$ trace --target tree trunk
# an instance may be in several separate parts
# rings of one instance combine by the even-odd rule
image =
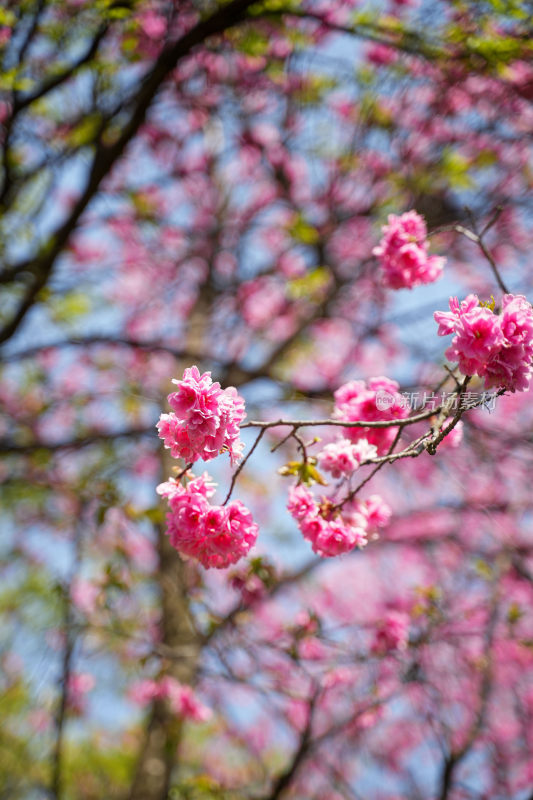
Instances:
[[[161,606],[161,642],[164,647],[172,650],[176,657],[169,660],[166,673],[185,684],[194,685],[201,646],[201,640],[195,628],[188,601],[185,574],[186,566],[176,551],[170,544],[163,524],[158,531],[158,544],[159,566],[156,578],[160,590]],[[128,800],[166,800],[169,791],[172,771],[177,761],[177,749],[179,745],[182,724],[162,701],[154,701],[130,794]],[[207,298],[205,289],[200,295],[188,324],[187,346],[194,352],[201,352],[204,342]],[[174,467],[184,465],[172,458],[167,450],[162,450],[162,467],[165,480],[172,475]]]
[[[160,528],[158,538],[159,568],[157,576],[160,591],[162,612],[161,621],[162,644],[173,650],[178,657],[168,661],[167,674],[186,684],[194,684],[200,646],[199,638],[195,630],[189,607],[185,584],[185,566],[178,554],[171,546],[163,528]],[[152,708],[134,779],[129,796],[130,800],[165,800],[168,795],[172,770],[177,760],[177,749],[180,741],[181,723],[163,701],[156,701]]]

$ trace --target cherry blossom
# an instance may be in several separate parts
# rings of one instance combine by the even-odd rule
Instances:
[[[372,645],[372,653],[381,654],[394,650],[402,651],[406,649],[408,644],[409,630],[409,615],[398,611],[390,611],[377,627]]]
[[[352,474],[355,469],[364,461],[368,460],[377,456],[377,449],[374,445],[370,445],[366,439],[361,439],[354,444],[349,440],[345,439],[341,439],[337,441],[327,444],[317,456],[321,468],[330,473],[333,478],[338,478]]]
[[[214,486],[206,472],[203,476],[190,479],[185,486],[172,479],[158,486],[157,492],[167,498],[170,508],[167,514],[167,534],[173,547],[182,555],[199,561],[204,567],[222,569],[235,563],[248,553],[256,542],[258,529],[249,510],[239,500],[234,500],[223,506],[209,504],[209,499],[214,493]]]
[[[212,714],[211,710],[199,701],[191,687],[182,684],[171,676],[164,676],[159,680],[145,679],[134,684],[130,688],[129,694],[131,699],[140,706],[145,706],[151,701],[155,699],[167,700],[171,709],[177,716],[197,722],[203,722],[209,719]]]
[[[382,227],[383,236],[379,244],[372,251],[379,259],[383,273],[383,283],[390,289],[412,288],[418,285],[434,282],[441,276],[446,259],[435,255],[428,255],[427,230],[425,220],[416,211],[412,210],[399,216],[392,214],[388,216],[388,224]]]
[[[74,672],[69,675],[67,686],[67,701],[69,709],[75,714],[80,715],[84,713],[86,706],[86,694],[94,688],[95,684],[95,679],[91,674],[82,672]]]
[[[369,537],[375,536],[377,529],[382,527],[389,521],[391,511],[377,494],[365,500],[354,498],[336,507],[330,498],[323,496],[319,501],[305,486],[297,485],[289,488],[289,500],[287,506],[289,512],[297,522],[300,530],[305,539],[311,543],[313,551],[322,557],[333,557],[349,552],[355,548],[362,548],[368,543]]]
[[[181,380],[172,379],[180,388],[167,397],[172,410],[170,414],[162,414],[157,425],[160,436],[174,458],[183,458],[189,463],[193,463],[199,459],[208,460],[215,458],[219,453],[228,451],[232,462],[238,461],[241,456],[243,445],[239,438],[240,432],[239,426],[245,415],[244,401],[233,386],[222,390],[218,382],[212,383],[210,371],[200,375],[198,367],[194,366],[186,369]]]
[[[496,314],[489,307],[482,305],[476,295],[471,294],[460,303],[456,297],[452,297],[449,302],[450,312],[435,312],[434,317],[439,326],[438,335],[454,334],[451,345],[446,351],[446,358],[457,363],[463,375],[477,375],[484,378],[486,388],[503,388],[513,392],[527,390],[533,373],[533,308],[522,295],[503,295],[501,314]]]
[[[402,419],[408,415],[409,411],[404,398],[399,393],[399,383],[384,377],[369,379],[366,383],[362,381],[351,381],[337,389],[334,394],[335,402],[334,417],[343,420],[365,420],[372,421]],[[347,428],[345,432],[349,439],[354,443],[364,439],[369,444],[375,446],[380,455],[386,452],[392,443],[397,431],[395,427],[376,429],[362,427],[360,428]]]

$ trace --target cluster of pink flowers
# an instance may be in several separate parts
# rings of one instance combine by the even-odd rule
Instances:
[[[167,498],[170,508],[167,517],[167,530],[172,546],[183,556],[197,559],[205,568],[224,568],[234,563],[247,554],[256,542],[258,529],[249,510],[237,499],[224,506],[211,505],[208,500],[214,493],[214,485],[210,480],[206,472],[203,476],[194,477],[184,486],[172,479],[158,486],[156,491]]]
[[[245,578],[240,576],[233,576],[231,579],[230,584],[232,588],[241,593],[243,604],[250,605],[262,599],[266,593],[265,585],[257,575],[252,575]]]
[[[478,297],[472,294],[460,303],[456,296],[449,299],[450,312],[435,312],[434,317],[439,326],[438,332],[440,336],[455,334],[452,342],[445,354],[450,361],[457,362],[463,375],[477,375],[484,378],[486,388],[504,388],[513,392],[527,390],[531,379],[533,354],[533,308],[522,295],[504,295],[500,314],[495,314],[490,308],[480,305]]]
[[[385,525],[390,516],[390,510],[378,495],[374,495],[365,501],[357,499],[345,504],[342,509],[342,516],[330,500],[324,497],[319,504],[309,489],[302,485],[290,487],[287,507],[290,513],[297,522],[304,538],[310,541],[313,551],[322,557],[331,557],[347,553],[356,547],[363,548],[368,542],[369,536],[375,534],[377,528]]]
[[[389,215],[388,224],[382,227],[383,236],[379,244],[371,251],[379,258],[383,273],[383,282],[390,289],[410,288],[422,284],[430,283],[438,279],[442,272],[446,259],[435,255],[428,255],[427,229],[424,218],[413,210],[399,216]]]
[[[189,463],[193,463],[199,459],[208,460],[215,458],[221,452],[228,451],[233,464],[241,457],[243,445],[240,439],[240,425],[245,415],[245,402],[233,386],[222,390],[218,382],[213,383],[210,371],[201,375],[197,367],[193,366],[185,370],[182,380],[173,380],[179,389],[168,396],[168,401],[172,409],[171,413],[161,415],[157,428],[166,448],[170,449],[173,457],[182,458]]]
[[[101,587],[95,583],[79,576],[72,581],[70,592],[71,591],[72,604],[82,612],[87,615],[91,615],[96,610],[98,599],[101,594]]]
[[[409,632],[409,616],[403,612],[397,611],[390,611],[380,624],[375,633],[371,649],[373,653],[382,655],[388,652],[396,650],[401,651],[405,650],[408,646]]]
[[[67,686],[67,705],[72,714],[79,715],[85,714],[86,706],[86,694],[94,688],[95,684],[95,680],[93,676],[88,673],[78,673],[74,672],[69,675]]]
[[[377,456],[377,450],[375,446],[368,443],[367,439],[361,439],[354,444],[348,439],[342,438],[337,441],[327,444],[317,456],[318,462],[323,470],[330,473],[336,479],[349,476],[355,470],[359,467],[361,463]]]
[[[132,686],[129,693],[132,700],[142,707],[155,699],[168,700],[171,710],[181,717],[200,722],[208,720],[212,714],[211,710],[198,700],[191,687],[182,684],[171,676],[165,676],[158,681],[147,679],[140,681]]]
[[[464,425],[462,421],[459,421],[449,432],[439,446],[445,449],[454,449],[460,446],[463,440],[464,434]],[[451,421],[452,418],[448,418],[440,429],[441,431],[446,428]]]
[[[399,386],[396,382],[384,377],[378,377],[363,381],[351,381],[339,388],[334,394],[335,402],[334,418],[349,421],[387,421],[404,418],[408,415],[409,410],[404,397],[398,392]],[[345,434],[353,443],[363,439],[369,444],[375,446],[380,455],[386,453],[391,445],[398,429],[393,426],[388,428],[369,428],[365,427],[345,429]]]
[[[264,583],[258,575],[254,574],[247,574],[244,572],[241,574],[235,574],[231,576],[230,584],[233,589],[240,592],[243,604],[250,605],[259,601],[265,597],[266,593],[266,588]]]

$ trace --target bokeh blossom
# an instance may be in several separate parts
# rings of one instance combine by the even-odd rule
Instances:
[[[441,276],[446,260],[442,257],[428,254],[427,230],[425,219],[413,210],[400,215],[389,215],[388,224],[382,227],[383,236],[378,245],[372,251],[374,255],[378,257],[382,270],[383,283],[387,287],[393,289],[410,288],[435,281]]]
[[[143,707],[155,699],[167,700],[172,711],[178,716],[198,722],[208,721],[212,714],[211,710],[199,701],[192,688],[182,684],[172,676],[164,676],[159,680],[145,679],[132,685],[129,693],[130,697],[134,702]]]
[[[388,421],[405,418],[409,412],[405,399],[399,392],[399,383],[384,377],[370,378],[366,383],[362,381],[350,381],[339,388],[334,394],[335,402],[334,418],[349,421]],[[363,440],[369,445],[375,446],[379,455],[385,454],[391,445],[398,430],[394,425],[389,428],[375,428],[357,427],[345,429],[345,436],[354,443]]]

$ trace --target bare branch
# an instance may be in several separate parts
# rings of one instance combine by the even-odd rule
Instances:
[[[250,421],[241,425],[241,428],[256,427],[265,428],[284,427],[292,427],[296,429],[308,427],[329,426],[364,428],[379,428],[404,427],[427,419],[437,414],[443,408],[439,405],[437,408],[425,411],[413,416],[401,419],[384,421],[356,420],[352,421],[328,419],[312,420],[285,420],[281,419],[274,421]]]
[[[70,347],[88,347],[94,345],[119,345],[154,352],[166,352],[178,359],[187,358],[196,361],[202,361],[209,357],[204,354],[192,352],[188,349],[173,347],[157,340],[149,341],[141,341],[125,337],[116,337],[112,335],[90,335],[51,342],[9,353],[0,354],[0,361],[5,363],[20,361],[37,356],[44,351],[55,349],[62,349]]]
[[[266,429],[262,428],[259,433],[255,441],[250,450],[246,456],[241,462],[232,477],[228,493],[222,505],[226,505],[230,498],[234,487],[238,477],[243,469],[245,465],[259,444],[262,438],[266,431]]]
[[[74,205],[69,217],[50,236],[47,245],[33,263],[33,278],[16,310],[0,331],[0,343],[9,340],[18,329],[29,311],[37,301],[39,293],[46,285],[53,271],[57,259],[69,240],[81,216],[96,194],[102,182],[108,175],[144,122],[149,108],[166,78],[180,60],[191,53],[193,49],[211,36],[219,34],[242,22],[254,0],[233,0],[218,9],[210,16],[202,20],[176,42],[169,45],[162,51],[154,66],[144,79],[134,99],[129,121],[125,124],[120,135],[111,144],[105,143],[105,126],[100,130],[95,141],[94,155],[86,187]]]
[[[155,439],[154,426],[149,426],[113,432],[94,432],[77,438],[73,438],[62,442],[34,442],[26,444],[18,444],[3,440],[0,440],[0,453],[18,455],[28,455],[43,450],[51,452],[56,452],[66,450],[76,450],[97,443],[113,441],[123,438],[133,438],[150,435],[151,434]]]
[[[495,261],[492,255],[485,244],[483,238],[483,233],[479,234],[475,231],[468,229],[461,225],[455,225],[453,229],[478,245],[478,246],[489,263],[490,266],[499,287],[504,294],[508,294],[509,290],[503,280],[501,276]],[[484,232],[489,229],[486,225]]]

